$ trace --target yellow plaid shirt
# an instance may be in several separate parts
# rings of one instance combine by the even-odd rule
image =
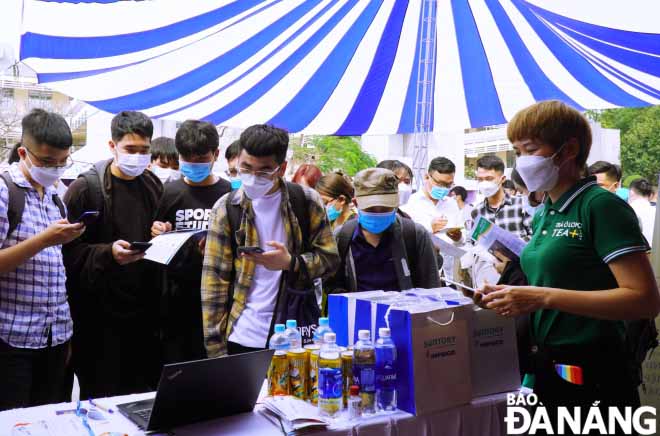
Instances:
[[[251,287],[256,264],[233,256],[231,238],[236,236],[236,230],[246,238],[238,245],[259,246],[258,234],[254,222],[254,213],[251,201],[240,188],[233,197],[233,204],[239,204],[245,212],[242,216],[240,229],[231,230],[227,212],[228,193],[215,204],[209,222],[202,277],[201,293],[205,343],[209,358],[227,354],[227,340],[234,324],[241,315],[245,307],[247,295]],[[287,247],[290,253],[301,253],[311,279],[326,278],[334,274],[340,263],[336,243],[321,199],[317,192],[304,187],[308,206],[310,227],[309,232],[312,251],[303,253],[302,232],[290,203],[288,190],[281,179],[282,199],[280,210],[287,238]],[[231,311],[227,311],[228,297],[234,267],[236,271]],[[296,284],[304,287],[304,281]]]

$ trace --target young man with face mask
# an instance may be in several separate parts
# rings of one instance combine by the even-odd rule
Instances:
[[[64,208],[53,185],[67,168],[72,165],[69,150],[72,144],[72,136],[66,121],[59,115],[36,109],[22,119],[22,140],[17,150],[19,162],[13,164],[0,176],[0,373],[0,410],[59,402],[65,371],[71,356],[71,339],[73,327],[65,286],[65,271],[62,262],[61,245],[79,237],[85,229],[82,223],[72,224],[63,218]],[[11,207],[22,199],[22,214],[16,217],[19,211]]]
[[[531,225],[531,219],[524,207],[523,197],[511,196],[505,192],[503,187],[505,164],[498,156],[488,155],[480,158],[477,162],[477,172],[478,190],[485,198],[482,204],[476,207],[472,212],[472,219],[475,224],[480,215],[497,225],[523,239],[527,240],[532,236]]]
[[[240,152],[240,144],[238,140],[236,140],[226,149],[225,154],[225,159],[227,163],[227,169],[221,175],[221,177],[230,182],[232,190],[238,189],[242,184],[240,176],[238,172],[238,159]]]
[[[400,208],[414,220],[431,233],[437,233],[446,229],[462,227],[464,223],[461,217],[461,212],[455,199],[449,195],[452,187],[454,186],[455,166],[452,161],[444,157],[436,157],[431,162],[424,178],[423,188],[412,195],[407,204]],[[462,237],[461,230],[447,232],[447,236],[454,241],[460,241]]]
[[[166,137],[157,137],[151,143],[151,162],[148,168],[160,179],[163,184],[180,178],[179,167],[179,156],[174,144],[174,139]]]
[[[165,185],[164,192],[151,231],[153,237],[171,230],[207,230],[213,206],[222,196],[231,191],[231,184],[212,173],[212,168],[219,155],[219,137],[216,127],[210,123],[194,120],[187,120],[181,125],[176,134],[175,143],[180,159],[180,169],[183,177]],[[165,274],[165,285],[163,291],[163,331],[164,363],[195,360],[205,358],[201,317],[201,279],[203,259],[203,250],[205,239],[193,237],[180,250],[167,267]]]
[[[381,168],[372,168],[361,171],[354,176],[355,194],[354,201],[358,209],[358,219],[349,221],[335,231],[338,241],[342,263],[334,278],[326,285],[330,292],[354,292],[374,290],[399,291],[414,288],[435,288],[440,286],[436,254],[429,232],[425,230],[423,226],[397,214],[395,209],[399,206],[398,187],[399,179],[392,171]]]
[[[88,226],[85,236],[64,247],[64,260],[67,271],[67,283],[74,321],[74,367],[80,383],[81,398],[119,395],[155,389],[160,372],[159,347],[157,333],[160,290],[156,279],[160,276],[155,264],[141,261],[145,253],[131,247],[131,242],[145,242],[151,239],[151,227],[163,188],[157,176],[146,170],[150,162],[150,143],[153,131],[152,121],[141,112],[125,111],[114,116],[111,125],[111,139],[109,146],[115,158],[95,164],[93,169],[82,175],[72,183],[65,198],[70,217],[77,217],[87,211],[100,211],[98,218]]]
[[[253,125],[241,133],[238,169],[243,184],[239,189],[221,198],[214,207],[208,230],[202,278],[202,306],[206,349],[209,357],[248,352],[265,348],[272,330],[276,306],[285,282],[295,282],[297,289],[318,278],[325,278],[334,273],[339,261],[336,245],[322,200],[316,191],[283,181],[287,165],[286,159],[289,137],[284,130],[268,125]],[[239,213],[238,228],[233,228],[231,216],[235,212]],[[303,224],[305,220],[309,241],[303,241]],[[294,208],[295,204],[304,205],[302,210]],[[249,247],[250,251],[238,251],[242,247]]]

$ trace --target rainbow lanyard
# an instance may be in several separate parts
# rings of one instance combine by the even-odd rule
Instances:
[[[555,364],[555,369],[558,375],[563,379],[570,383],[578,385],[583,385],[583,379],[582,368],[578,366],[558,364]]]

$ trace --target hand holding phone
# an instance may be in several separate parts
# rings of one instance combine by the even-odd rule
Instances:
[[[260,254],[264,253],[264,250],[257,246],[238,246],[237,249],[237,253],[240,254]]]
[[[152,243],[148,242],[132,242],[130,245],[130,250],[138,251],[140,252],[144,252],[152,246]]]
[[[84,211],[78,218],[72,222],[71,223],[73,224],[78,223],[82,223],[86,226],[88,226],[94,222],[99,217],[100,213],[99,211]]]

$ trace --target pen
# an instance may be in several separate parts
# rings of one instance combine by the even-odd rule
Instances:
[[[446,278],[443,278],[444,281],[448,283],[462,288],[473,293],[477,292],[475,289],[462,284],[457,282],[455,282]]]
[[[115,412],[110,408],[102,405],[96,402],[92,399],[90,397],[89,402],[89,403],[98,408],[106,412],[111,414]]]

